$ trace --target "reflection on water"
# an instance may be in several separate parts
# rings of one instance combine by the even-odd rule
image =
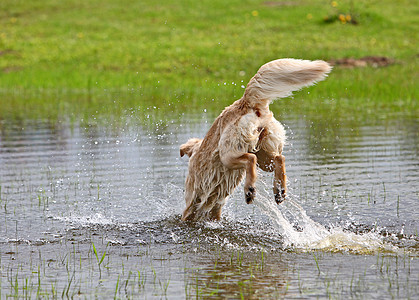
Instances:
[[[121,285],[125,279],[125,296],[142,294],[150,297],[173,294],[186,299],[195,295],[239,298],[243,296],[250,298],[312,295],[329,296],[339,292],[342,297],[350,293],[344,278],[356,275],[359,295],[383,295],[380,286],[403,285],[406,293],[417,293],[417,277],[409,282],[409,275],[418,271],[417,257],[419,248],[417,203],[419,196],[419,125],[418,118],[397,117],[361,121],[334,115],[283,116],[281,120],[288,129],[289,143],[285,150],[290,193],[290,199],[278,208],[271,193],[271,175],[260,172],[257,187],[258,197],[254,205],[246,205],[240,187],[230,198],[224,210],[222,222],[191,225],[180,222],[180,215],[184,206],[183,186],[187,170],[187,160],[179,157],[178,146],[192,136],[203,137],[213,119],[212,115],[170,115],[163,121],[129,114],[115,126],[101,121],[51,123],[43,120],[5,121],[0,122],[0,280],[1,286],[13,290],[16,282],[31,282],[34,287],[38,267],[54,277],[43,275],[41,284],[49,293],[81,290],[98,296],[105,291],[116,291],[122,298]],[[403,256],[404,264],[397,279],[374,277],[374,272],[383,272],[383,265],[394,269],[394,259],[385,257],[386,253],[395,258]],[[323,283],[327,278],[337,287],[331,295],[316,286],[316,280]],[[373,284],[374,289],[361,285],[360,274],[369,274],[367,281]],[[374,254],[367,259],[347,253]],[[317,275],[312,284],[304,281]],[[365,272],[365,259],[371,268]],[[347,271],[336,271],[336,264]],[[93,242],[100,253],[92,251]],[[68,262],[74,265],[68,272]],[[347,262],[341,261],[343,254]]]

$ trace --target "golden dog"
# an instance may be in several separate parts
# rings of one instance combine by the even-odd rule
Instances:
[[[273,188],[275,199],[278,204],[284,200],[286,195],[286,184],[285,159],[282,152],[286,137],[284,127],[274,118],[272,113],[269,109],[269,105],[273,100],[289,96],[295,91],[324,79],[331,70],[329,64],[323,61],[314,61],[291,59],[278,59],[263,65],[249,82],[245,90],[243,97],[224,109],[215,121],[203,139],[192,138],[180,147],[180,156],[186,155],[190,156],[188,173],[185,185],[185,192],[186,208],[183,213],[182,220],[189,221],[212,220],[219,220],[221,216],[221,210],[227,199],[245,175],[244,190],[246,203],[251,203],[255,196],[255,184],[257,175],[256,166],[267,172],[274,172]]]

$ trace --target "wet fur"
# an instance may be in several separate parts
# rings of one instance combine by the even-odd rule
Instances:
[[[325,61],[313,61],[290,59],[278,59],[263,65],[249,82],[244,93],[243,97],[224,109],[214,122],[204,139],[192,138],[180,147],[180,156],[190,156],[188,173],[185,184],[185,193],[186,207],[183,213],[182,220],[196,221],[203,220],[219,220],[221,216],[221,211],[228,197],[245,176],[244,189],[246,203],[251,203],[256,195],[255,183],[257,167],[268,172],[274,172],[273,190],[275,199],[278,204],[285,200],[286,188],[285,159],[282,152],[286,137],[284,127],[274,118],[272,113],[269,109],[269,105],[273,100],[289,96],[295,91],[324,79],[332,68]]]

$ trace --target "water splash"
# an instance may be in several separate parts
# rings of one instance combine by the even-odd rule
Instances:
[[[116,223],[115,220],[100,213],[95,213],[91,215],[82,215],[60,216],[52,216],[50,217],[56,220],[62,221],[68,224],[73,224],[78,225],[84,227],[86,227],[94,225],[98,225],[102,226],[111,225]]]
[[[392,245],[385,243],[380,235],[374,232],[363,233],[363,234],[345,231],[340,227],[333,227],[329,229],[309,217],[304,209],[293,199],[288,199],[286,204],[276,205],[272,199],[263,196],[259,196],[255,203],[266,216],[268,216],[276,230],[284,237],[284,247],[305,251],[318,250],[334,252],[348,252],[362,254],[369,254],[379,252],[396,252],[398,248]]]

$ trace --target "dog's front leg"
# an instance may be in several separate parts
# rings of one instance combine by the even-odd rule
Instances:
[[[255,197],[256,193],[255,184],[257,177],[257,170],[256,172],[257,164],[257,158],[255,154],[250,153],[246,153],[238,156],[226,155],[221,157],[221,161],[227,168],[234,169],[241,169],[245,168],[246,172],[246,177],[244,186],[244,190],[246,203],[250,204]]]

